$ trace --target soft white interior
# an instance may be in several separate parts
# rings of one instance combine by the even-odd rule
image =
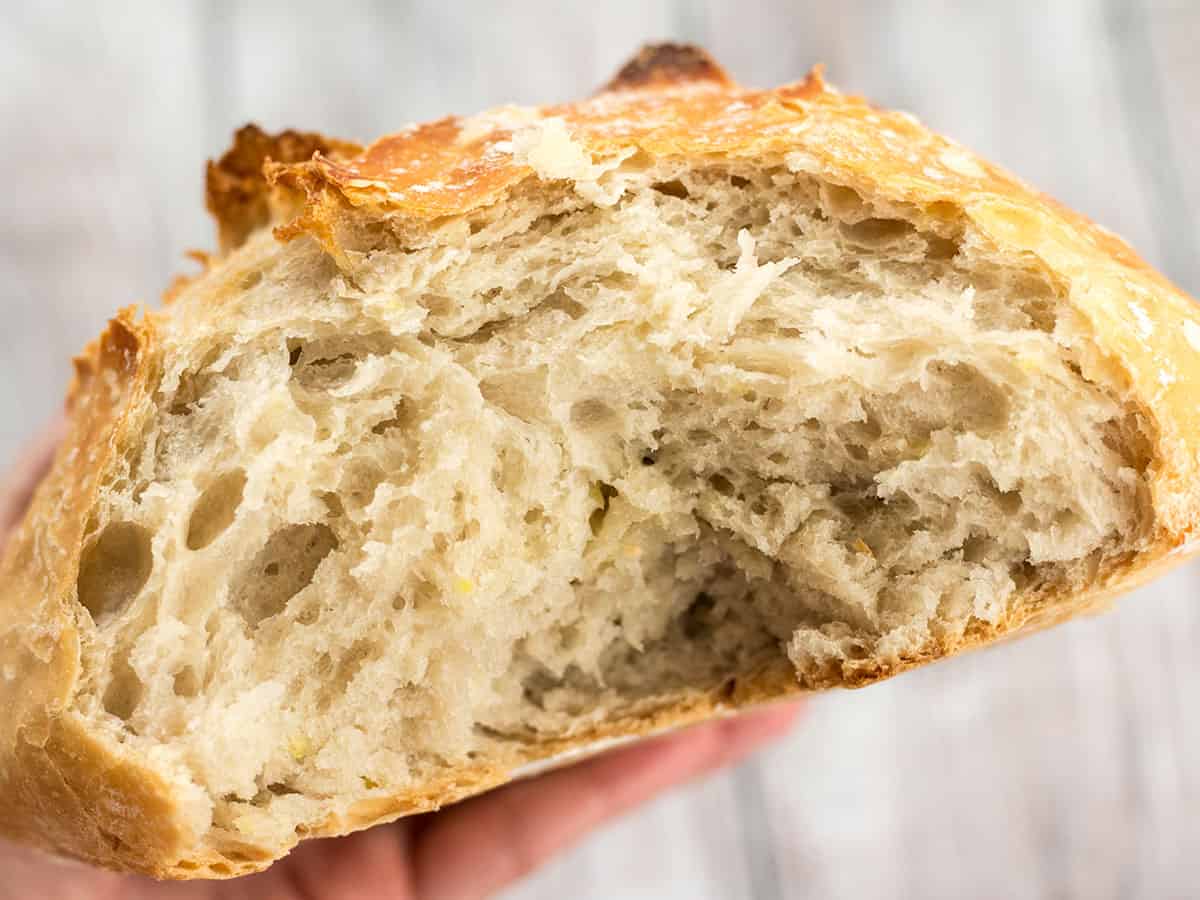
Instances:
[[[778,163],[689,169],[629,160],[583,191],[519,192],[505,205],[418,236],[363,231],[341,272],[313,241],[256,237],[177,303],[167,337],[166,366],[139,454],[114,476],[81,568],[78,597],[90,613],[83,712],[184,771],[211,796],[215,828],[248,843],[275,841],[337,802],[394,794],[424,775],[536,733],[556,734],[632,700],[740,677],[788,654],[801,679],[896,659],[980,622],[996,622],[1022,592],[1070,579],[1137,541],[1146,502],[1137,420],[1100,376],[1085,333],[1035,271],[999,266],[966,235],[900,208],[880,208]]]

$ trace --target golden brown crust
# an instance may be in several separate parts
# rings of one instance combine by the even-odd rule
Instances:
[[[184,840],[173,792],[145,765],[119,757],[101,736],[90,732],[68,708],[79,678],[80,638],[77,616],[86,615],[74,600],[74,583],[101,481],[128,440],[129,411],[143,394],[156,365],[153,321],[136,319],[132,307],[113,320],[106,331],[75,360],[76,374],[68,395],[70,426],[50,473],[37,490],[26,517],[5,548],[0,565],[0,685],[0,795],[0,833],[108,866],[141,865],[195,839]]]
[[[1146,547],[1134,556],[1107,564],[1087,584],[1063,586],[1026,600],[998,624],[975,623],[964,635],[938,638],[901,660],[857,660],[797,678],[788,662],[724,685],[639,701],[604,722],[552,740],[513,747],[506,755],[443,774],[410,793],[362,801],[309,826],[305,836],[338,834],[448,803],[504,782],[520,766],[611,737],[643,734],[810,689],[865,685],[931,660],[1092,611],[1200,548],[1200,318],[1196,307],[1117,238],[901,113],[883,111],[826,87],[818,70],[802,82],[767,91],[738,88],[702,50],[672,45],[643,50],[600,95],[580,103],[470,119],[447,118],[383,138],[361,152],[352,144],[292,131],[272,138],[251,126],[239,132],[229,153],[208,168],[208,203],[218,222],[223,253],[258,229],[277,223],[281,239],[311,233],[342,263],[338,224],[349,217],[415,229],[495,203],[519,184],[539,177],[516,148],[515,133],[537,121],[560,118],[577,144],[599,161],[635,152],[687,160],[774,159],[972,235],[994,253],[1042,265],[1093,332],[1094,340],[1157,435],[1149,482],[1155,517]],[[68,708],[79,675],[79,634],[72,586],[99,484],[129,441],[130,418],[153,380],[158,352],[152,319],[137,321],[127,310],[78,360],[69,402],[73,425],[58,460],[0,563],[0,699],[6,710],[0,733],[0,832],[106,865],[174,878],[223,877],[263,868],[284,848],[247,847],[189,832],[177,789],[74,719]]]
[[[156,773],[139,761],[114,754],[112,743],[103,741],[72,713],[53,718],[44,743],[22,739],[15,745],[10,764],[18,776],[4,780],[5,809],[0,820],[0,831],[6,836],[111,868],[135,870],[158,874],[156,861],[177,859],[194,846],[197,836],[187,825],[174,790]]]
[[[253,124],[248,124],[235,133],[233,146],[218,160],[209,162],[206,171],[206,206],[217,221],[220,251],[224,254],[241,245],[253,231],[268,224],[272,218],[271,189],[263,175],[264,165],[269,162],[296,163],[311,159],[317,152],[333,159],[357,153],[360,148],[356,144],[311,133],[288,130],[276,135],[269,135]]]
[[[124,407],[124,400],[137,369],[143,330],[127,309],[75,361],[76,375],[66,400],[72,423],[50,472],[38,490],[21,525],[6,545],[0,566],[0,664],[7,668],[0,679],[0,705],[11,713],[0,719],[0,751],[16,743],[19,729],[45,734],[49,718],[64,708],[77,675],[79,661],[78,638],[70,596],[70,584],[77,573],[82,541],[102,474],[113,451],[113,438]]]

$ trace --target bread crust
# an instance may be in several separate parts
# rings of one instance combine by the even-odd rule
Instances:
[[[208,168],[207,197],[226,255],[263,227],[274,225],[281,241],[311,234],[338,260],[344,258],[340,226],[355,218],[412,231],[492,205],[538,173],[512,149],[516,131],[531,123],[560,118],[574,141],[599,161],[633,153],[687,160],[785,158],[795,167],[907,210],[933,227],[969,228],[994,253],[1039,264],[1093,331],[1094,339],[1157,435],[1148,479],[1154,519],[1144,551],[1105,565],[1086,582],[1048,589],[996,623],[977,622],[961,637],[937,639],[899,661],[858,660],[798,678],[787,660],[732,682],[638,701],[608,720],[553,740],[533,741],[426,783],[420,790],[356,803],[305,829],[299,837],[335,835],[443,805],[502,783],[519,767],[610,738],[645,734],[808,690],[862,686],[933,660],[1091,612],[1200,549],[1200,313],[1194,303],[1144,263],[1123,241],[902,113],[884,111],[827,87],[818,68],[801,82],[766,91],[740,88],[698,48],[669,45],[642,50],[598,96],[578,103],[523,111],[521,125],[505,124],[503,116],[438,120],[382,139],[363,150],[348,142],[290,131],[272,138],[251,125],[237,133],[232,150]],[[168,878],[227,877],[262,869],[291,847],[240,847],[206,838],[189,818],[178,785],[70,712],[80,678],[80,634],[75,583],[100,484],[116,460],[133,448],[139,417],[147,410],[163,350],[154,312],[141,318],[125,309],[79,358],[68,402],[71,430],[0,563],[0,741],[0,833],[103,865]]]
[[[75,376],[67,399],[70,427],[49,474],[37,490],[28,513],[6,547],[0,569],[0,703],[7,712],[0,722],[0,805],[0,833],[109,866],[121,866],[123,859],[153,859],[167,855],[184,840],[172,793],[157,774],[140,761],[118,755],[68,710],[80,677],[80,634],[74,584],[100,482],[115,456],[129,446],[129,421],[155,371],[153,319],[137,319],[132,308],[124,310],[75,361]]]
[[[207,164],[205,180],[206,206],[218,223],[218,243],[223,253],[238,246],[254,231],[266,225],[281,210],[272,208],[272,200],[285,208],[289,207],[291,198],[273,195],[272,189],[262,177],[263,167],[268,162],[288,164],[309,160],[319,153],[330,159],[354,156],[361,148],[357,144],[312,133],[288,130],[275,135],[268,134],[253,124],[247,124],[235,133],[232,145],[220,159]]]

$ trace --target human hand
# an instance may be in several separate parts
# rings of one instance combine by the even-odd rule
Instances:
[[[677,785],[737,761],[788,730],[799,710],[791,703],[705,724],[608,753],[513,784],[440,810],[340,838],[307,841],[264,873],[222,882],[167,883],[95,869],[0,840],[0,900],[296,900],[464,900],[486,896],[521,878],[603,823]],[[62,429],[58,424],[34,443],[0,485],[0,551],[25,510],[40,479],[48,469]]]

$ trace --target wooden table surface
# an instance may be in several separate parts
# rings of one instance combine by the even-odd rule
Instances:
[[[836,85],[914,113],[1122,234],[1184,288],[1200,294],[1200,98],[1200,3],[1189,0],[998,2],[899,0],[558,3],[452,2],[149,2],[5,5],[0,15],[0,291],[0,462],[59,405],[73,355],[119,305],[154,300],[172,273],[188,269],[182,251],[214,243],[201,200],[202,160],[220,152],[233,128],[249,120],[365,139],[415,120],[502,103],[565,100],[598,86],[641,41],[668,37],[704,43],[745,83],[766,85],[795,78],[821,60]],[[820,697],[794,736],[751,764],[673,795],[608,829],[507,895],[511,898],[1180,898],[1200,896],[1200,663],[1200,569],[1193,565],[1130,597],[1116,613],[909,674],[865,691]]]

